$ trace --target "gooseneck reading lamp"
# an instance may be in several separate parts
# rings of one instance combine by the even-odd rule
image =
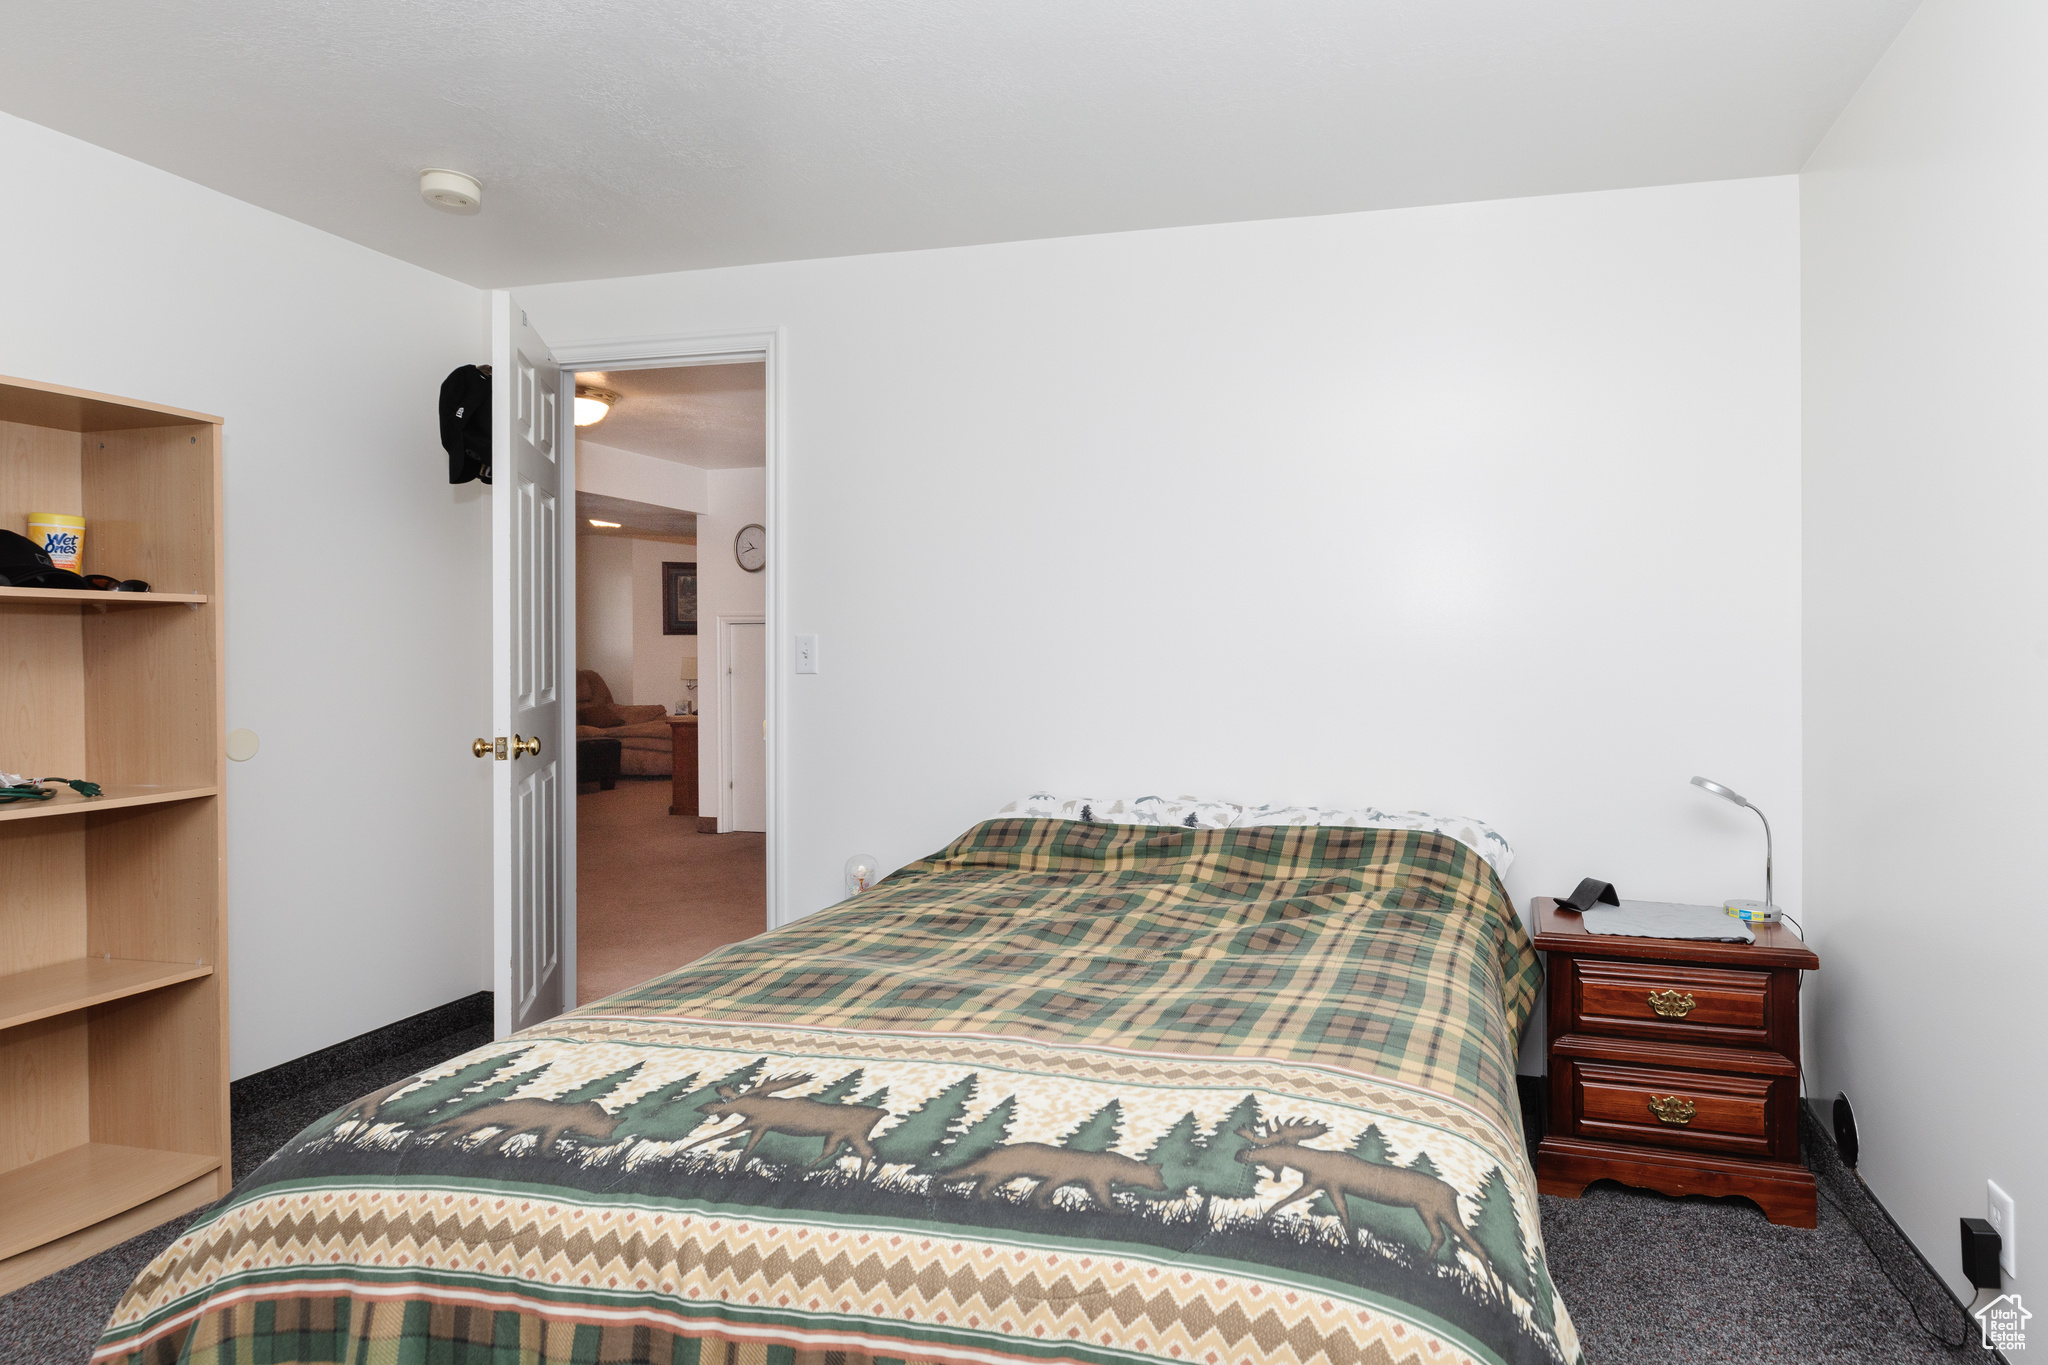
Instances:
[[[1693,776],[1691,783],[1738,806],[1752,810],[1763,823],[1766,839],[1766,896],[1762,902],[1738,899],[1726,901],[1724,907],[1730,915],[1746,922],[1774,922],[1780,918],[1780,913],[1774,902],[1773,881],[1773,853],[1770,827],[1761,810],[1732,789],[1701,776]]]

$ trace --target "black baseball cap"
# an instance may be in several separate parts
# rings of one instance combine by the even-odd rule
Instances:
[[[83,578],[72,570],[55,567],[49,554],[29,538],[10,531],[0,530],[0,586],[83,589],[88,586]]]

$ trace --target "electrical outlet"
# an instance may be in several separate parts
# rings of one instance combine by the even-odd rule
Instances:
[[[1987,1181],[1987,1220],[2000,1237],[2000,1267],[2009,1280],[2017,1280],[2016,1257],[2016,1218],[2014,1200],[1994,1181]]]

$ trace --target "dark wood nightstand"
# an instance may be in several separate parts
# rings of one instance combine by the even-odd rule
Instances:
[[[693,821],[698,832],[717,832],[715,819],[709,821],[710,829],[703,828],[707,822],[699,817],[699,718],[695,715],[682,716],[670,715],[663,718],[671,725],[672,745],[672,792],[668,813],[672,816],[682,816]]]
[[[1756,1201],[1772,1223],[1816,1227],[1816,1182],[1799,1158],[1799,971],[1818,969],[1818,959],[1786,925],[1752,925],[1757,941],[1749,945],[1589,934],[1576,911],[1536,898],[1534,947],[1548,954],[1548,1045],[1549,1131],[1538,1146],[1538,1188],[1546,1194],[1577,1198],[1591,1181],[1605,1178],[1670,1194],[1741,1195]]]

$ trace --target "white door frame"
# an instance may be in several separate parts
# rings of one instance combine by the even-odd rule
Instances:
[[[733,730],[732,675],[730,664],[734,651],[730,627],[744,625],[760,625],[764,627],[764,648],[766,619],[763,613],[732,614],[715,617],[716,652],[713,659],[719,690],[719,722],[717,740],[720,771],[729,780],[719,791],[718,819],[721,832],[737,828],[736,792],[730,778],[735,769],[737,738]]]
[[[576,772],[576,733],[577,621],[575,600],[577,548],[575,508],[577,449],[573,394],[573,372],[562,370],[569,378],[569,401],[559,403],[557,450],[563,491],[558,500],[558,655],[557,676],[561,681],[561,717],[556,749],[566,766],[560,781],[567,805],[558,821],[559,916],[560,954],[565,1012],[579,1005],[576,880],[577,876],[576,799],[581,787]]]
[[[779,328],[756,331],[578,339],[551,347],[556,362],[566,373],[591,369],[622,370],[755,362],[764,362],[766,435],[765,475],[768,534],[764,612],[767,737],[766,766],[767,830],[765,835],[766,923],[771,929],[788,922],[785,821],[787,746],[783,743],[786,690],[781,679],[789,664],[780,623],[786,619],[785,482],[786,388],[783,375],[784,332]],[[576,820],[562,819],[563,952],[573,971],[576,937]],[[562,554],[561,599],[565,606],[562,629],[563,677],[575,677],[575,554]],[[573,699],[563,709],[562,751],[573,763],[575,731]],[[574,452],[570,442],[563,470],[572,494],[566,501],[573,508]]]

